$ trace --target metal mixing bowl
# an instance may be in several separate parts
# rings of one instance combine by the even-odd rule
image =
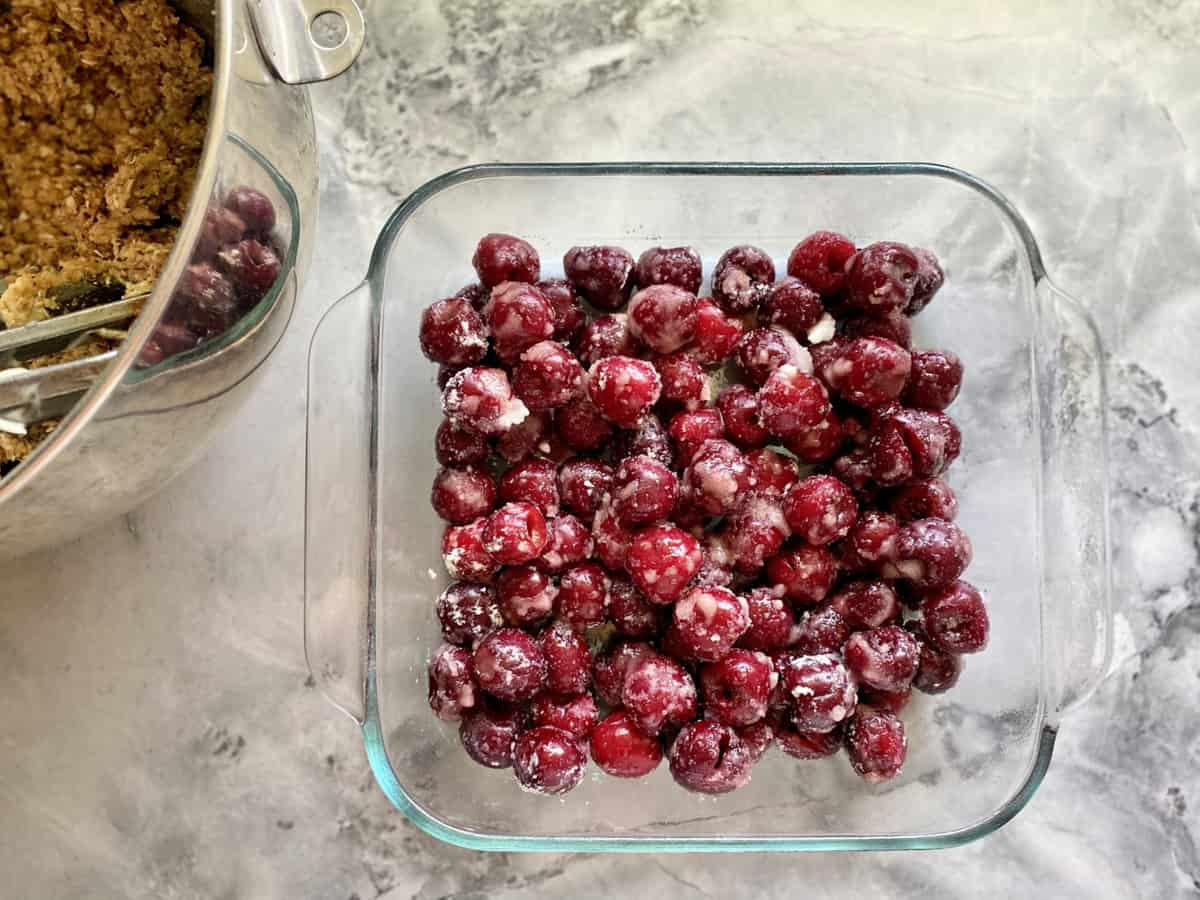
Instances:
[[[317,207],[317,150],[311,109],[304,84],[335,76],[352,64],[364,39],[363,19],[355,0],[180,0],[174,3],[183,18],[207,39],[215,75],[206,140],[190,203],[171,254],[150,297],[112,361],[62,421],[57,430],[0,483],[0,560],[70,538],[136,506],[197,458],[209,439],[245,399],[288,325],[309,257]],[[274,199],[278,216],[277,235],[284,268],[268,295],[220,340],[147,367],[141,354],[165,316],[176,287],[192,256],[208,206],[232,185],[251,184]],[[326,13],[342,18],[344,36],[336,47],[321,46],[313,24]]]

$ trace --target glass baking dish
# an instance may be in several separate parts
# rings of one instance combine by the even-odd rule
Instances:
[[[368,759],[384,792],[409,819],[432,835],[460,846],[495,850],[669,851],[933,848],[963,843],[998,829],[1027,803],[1047,771],[1062,714],[1086,696],[1108,666],[1110,643],[1103,357],[1095,329],[1082,309],[1048,281],[1031,230],[996,190],[968,173],[936,164],[554,164],[488,165],[458,169],[420,187],[393,212],[375,246],[367,279],[327,311],[312,341],[309,364],[306,549],[306,648],[312,673],[327,695],[362,726]],[[708,272],[721,251],[746,241],[770,251],[779,270],[797,239],[821,227],[844,231],[860,244],[891,238],[935,249],[947,269],[946,285],[930,308],[914,321],[915,345],[954,349],[968,366],[964,389],[951,412],[963,428],[964,452],[948,476],[962,500],[960,522],[973,539],[976,557],[967,577],[988,596],[993,629],[988,650],[970,658],[957,688],[941,696],[917,695],[904,714],[911,750],[900,778],[873,788],[853,775],[843,756],[805,764],[773,750],[757,765],[749,787],[717,798],[678,790],[663,765],[647,780],[623,781],[591,769],[581,785],[560,801],[524,793],[510,773],[480,769],[460,748],[456,727],[439,722],[426,706],[426,660],[441,640],[433,602],[446,582],[439,551],[441,525],[429,505],[429,487],[436,470],[431,437],[441,417],[434,370],[417,348],[421,308],[474,280],[470,259],[478,237],[492,230],[520,234],[540,249],[544,276],[561,274],[561,254],[574,244],[621,244],[635,254],[653,245],[691,244],[701,252]]]

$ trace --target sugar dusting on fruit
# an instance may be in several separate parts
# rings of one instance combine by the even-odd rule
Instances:
[[[990,628],[984,597],[962,577],[972,558],[971,542],[956,522],[960,500],[941,476],[961,452],[962,434],[948,413],[963,383],[963,361],[946,349],[913,349],[908,317],[929,307],[945,277],[932,252],[888,241],[858,248],[844,235],[822,230],[795,244],[781,280],[769,254],[742,244],[723,254],[711,281],[714,297],[697,297],[704,275],[699,254],[689,247],[649,248],[639,257],[614,246],[571,246],[563,256],[566,279],[542,279],[538,249],[514,235],[492,233],[480,241],[473,261],[479,282],[425,310],[418,338],[423,353],[441,366],[443,420],[433,443],[440,468],[430,500],[447,524],[440,544],[444,567],[455,580],[435,603],[444,642],[428,663],[429,704],[436,717],[459,724],[464,750],[484,767],[511,768],[520,787],[536,794],[561,795],[581,784],[589,756],[609,777],[642,778],[667,759],[672,778],[684,789],[714,796],[745,786],[757,761],[775,745],[803,766],[845,751],[851,768],[870,784],[899,776],[908,750],[902,717],[922,694],[949,691],[963,675],[965,655],[985,650]]]

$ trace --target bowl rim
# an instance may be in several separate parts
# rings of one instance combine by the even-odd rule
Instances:
[[[1039,698],[1036,712],[1042,726],[1024,778],[1004,803],[984,818],[949,831],[911,835],[889,834],[867,835],[840,834],[816,836],[611,836],[506,834],[483,832],[450,824],[437,817],[408,794],[389,761],[380,713],[377,678],[375,593],[377,541],[368,540],[370,595],[367,599],[362,731],[367,758],[375,779],[394,806],[422,831],[444,842],[468,849],[507,852],[766,852],[906,850],[951,848],[971,842],[998,830],[1022,810],[1037,791],[1049,767],[1059,727],[1057,718],[1049,717],[1044,692]],[[1048,280],[1039,248],[1028,223],[1012,203],[989,182],[954,166],[928,162],[757,163],[747,162],[632,162],[538,162],[473,164],[453,169],[422,183],[391,212],[374,245],[364,286],[368,287],[372,318],[369,378],[378,384],[382,280],[392,242],[413,214],[431,198],[457,185],[488,178],[631,176],[924,176],[953,181],[989,199],[1012,227],[1024,249],[1034,290]],[[369,534],[378,535],[374,461],[368,508]],[[372,461],[378,446],[378,416],[370,414]]]

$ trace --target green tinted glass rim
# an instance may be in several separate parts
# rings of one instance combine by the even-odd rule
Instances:
[[[452,826],[435,817],[413,800],[401,785],[388,758],[379,717],[375,670],[373,664],[367,677],[367,717],[362,729],[368,762],[379,785],[394,806],[420,830],[446,843],[467,849],[490,851],[621,853],[686,852],[778,852],[916,850],[941,849],[963,845],[993,833],[1017,815],[1035,794],[1050,765],[1057,731],[1049,726],[1043,727],[1031,769],[1018,791],[999,809],[984,820],[954,831],[916,835],[730,836],[707,837],[599,836],[561,835],[539,836],[484,833]]]

